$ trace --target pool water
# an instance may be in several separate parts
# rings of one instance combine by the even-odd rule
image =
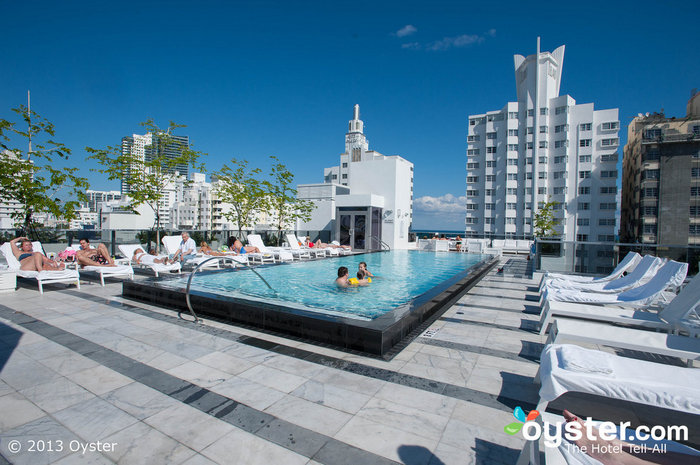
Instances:
[[[191,287],[192,292],[202,292],[261,301],[333,315],[370,320],[397,308],[409,304],[412,300],[488,258],[487,255],[460,253],[444,253],[398,250],[388,252],[366,254],[329,259],[290,263],[276,266],[257,267],[256,271],[267,281],[274,290],[270,290],[259,277],[249,270],[242,269],[194,275]],[[361,261],[367,262],[367,269],[376,276],[368,286],[345,288],[338,288],[335,283],[338,268],[343,265],[349,269],[351,277],[355,276]],[[163,282],[163,286],[181,289],[186,286],[187,276]]]

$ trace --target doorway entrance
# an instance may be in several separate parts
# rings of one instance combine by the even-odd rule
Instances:
[[[337,234],[338,240],[341,245],[347,245],[356,251],[380,250],[381,246],[381,208],[373,207],[338,207],[337,216]]]

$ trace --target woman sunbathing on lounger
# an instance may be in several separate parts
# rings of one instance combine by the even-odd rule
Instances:
[[[137,248],[134,252],[132,259],[132,261],[138,264],[152,265],[155,264],[169,264],[169,258],[167,257],[159,258],[153,254],[147,254],[142,248]]]
[[[80,265],[85,266],[115,266],[114,260],[110,255],[105,245],[100,243],[97,248],[93,248],[87,238],[80,238],[80,249],[76,253],[76,257]]]
[[[593,428],[595,432],[595,439],[588,438],[584,432],[581,439],[574,442],[578,447],[586,451],[586,454],[606,465],[651,465],[655,464],[666,465],[698,464],[698,457],[670,451],[662,453],[652,452],[650,447],[646,452],[639,452],[634,445],[618,439],[608,441],[600,438],[597,429]],[[581,423],[581,432],[587,431],[584,422],[565,409],[563,413],[566,423],[575,422]],[[599,447],[591,447],[595,445]]]
[[[11,249],[13,254],[20,264],[20,269],[26,271],[61,270],[65,268],[65,264],[60,264],[53,260],[49,259],[39,252],[34,252],[31,241],[26,237],[17,237],[17,238],[10,240]],[[20,240],[21,242],[19,246],[17,244]]]
[[[203,254],[211,256],[222,256],[231,255],[215,251],[205,242],[203,240],[200,245],[200,252]]]
[[[261,253],[259,249],[256,247],[249,245],[248,245],[244,247],[241,242],[237,239],[235,239],[233,245],[233,249],[236,253],[240,254],[251,253]]]
[[[352,248],[346,245],[339,245],[323,243],[319,238],[314,244],[314,247],[323,248],[340,248],[349,250]]]

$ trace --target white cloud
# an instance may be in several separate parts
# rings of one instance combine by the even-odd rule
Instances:
[[[452,48],[462,48],[477,44],[483,43],[487,37],[495,37],[496,30],[491,28],[488,32],[482,35],[471,34],[465,34],[457,36],[445,37],[443,39],[423,44],[416,42],[402,44],[402,48],[431,51],[443,51]]]
[[[405,37],[413,34],[417,32],[417,28],[414,26],[410,24],[409,24],[396,31],[395,34],[398,37]]]
[[[414,211],[425,213],[446,214],[458,213],[464,217],[466,212],[466,196],[457,197],[449,193],[439,197],[427,196],[419,197],[414,200]]]

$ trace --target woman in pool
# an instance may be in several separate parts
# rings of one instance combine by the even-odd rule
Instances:
[[[18,237],[10,241],[10,244],[12,252],[20,264],[20,269],[26,271],[61,270],[65,268],[65,264],[60,264],[44,256],[42,253],[33,251],[33,247],[31,241],[26,237]],[[16,245],[18,241],[21,245]]]
[[[374,277],[375,275],[368,270],[367,271],[367,266],[366,262],[363,261],[359,263],[359,267],[358,272],[363,272],[366,276],[370,277]]]

